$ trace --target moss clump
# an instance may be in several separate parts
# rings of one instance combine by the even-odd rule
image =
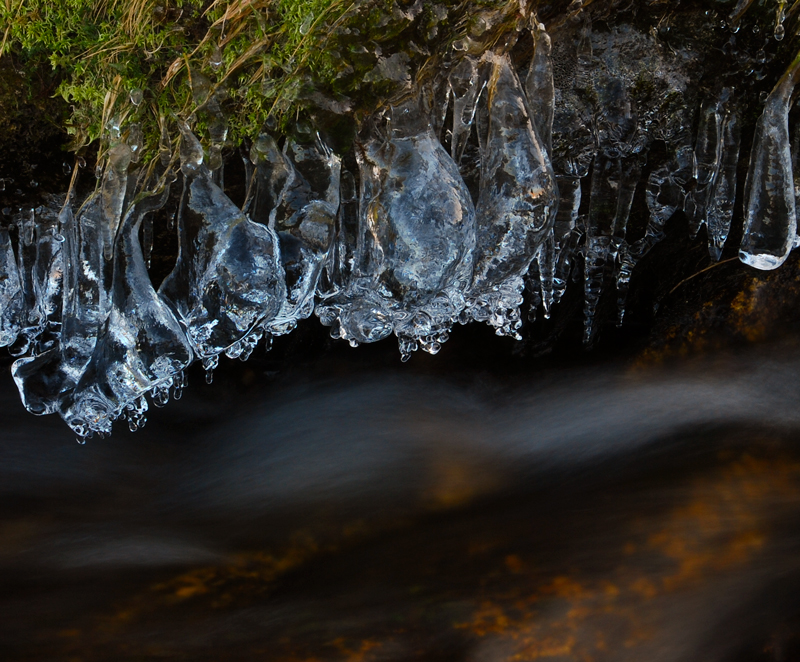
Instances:
[[[156,154],[161,136],[176,133],[168,128],[173,115],[194,120],[200,135],[221,145],[257,135],[265,126],[279,131],[310,134],[312,127],[340,126],[342,116],[355,117],[394,93],[455,41],[474,31],[476,10],[486,12],[496,33],[518,18],[520,3],[503,0],[416,2],[388,0],[8,0],[0,5],[0,25],[4,25],[0,54],[12,57],[16,66],[26,72],[44,72],[55,81],[55,92],[71,106],[66,125],[74,150],[137,123],[143,132],[142,154]]]

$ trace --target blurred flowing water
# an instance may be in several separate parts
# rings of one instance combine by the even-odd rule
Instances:
[[[613,362],[512,377],[469,369],[439,374],[404,368],[373,370],[327,362],[265,378],[256,363],[221,375],[212,387],[196,384],[164,413],[153,412],[145,430],[79,446],[58,420],[32,417],[23,410],[10,379],[0,380],[3,415],[0,442],[0,658],[6,660],[465,660],[791,660],[800,657],[800,350],[778,345],[746,354],[721,355],[658,370]]]

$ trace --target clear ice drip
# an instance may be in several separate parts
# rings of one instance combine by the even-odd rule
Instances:
[[[241,210],[224,193],[222,155],[228,132],[219,97],[201,72],[189,72],[194,100],[210,138],[206,152],[186,125],[178,121],[183,193],[175,216],[180,247],[175,267],[156,293],[147,274],[154,233],[152,212],[165,202],[175,157],[166,119],[159,118],[158,160],[145,169],[141,126],[122,124],[119,114],[107,123],[97,190],[79,208],[54,202],[15,213],[13,227],[0,227],[0,342],[18,357],[11,370],[27,409],[35,414],[60,413],[81,437],[110,432],[113,420],[124,418],[132,431],[145,424],[149,397],[157,407],[182,394],[191,360],[202,361],[209,383],[221,356],[246,359],[261,340],[289,332],[314,310],[333,335],[355,345],[397,335],[403,361],[417,348],[436,354],[455,321],[486,321],[498,334],[519,337],[525,278],[533,311],[541,304],[546,317],[565,292],[570,277],[584,289],[584,342],[593,342],[603,287],[615,276],[621,322],[634,267],[663,236],[666,221],[679,209],[685,209],[693,236],[705,225],[712,259],[718,260],[732,226],[741,133],[751,107],[748,81],[736,82],[738,98],[728,79],[693,87],[698,50],[691,44],[672,49],[669,15],[649,32],[599,20],[593,30],[589,10],[577,5],[550,39],[536,19],[532,19],[533,55],[522,83],[508,53],[517,34],[482,55],[476,41],[455,48],[439,76],[424,77],[361,126],[350,172],[307,123],[280,144],[263,132],[244,156],[247,187]],[[789,138],[788,111],[800,67],[797,59],[768,97],[756,128],[745,191],[742,260],[759,268],[775,268],[798,243],[796,215],[800,194],[800,127]],[[385,57],[375,73],[405,82],[412,71],[403,57]],[[646,224],[627,225],[643,167],[649,172],[641,188],[647,209]],[[733,36],[725,29],[726,46],[741,62],[748,57]],[[774,27],[781,28],[800,4],[794,3],[785,22],[786,2],[779,2]],[[741,0],[733,12],[734,35],[750,2]],[[142,192],[160,162],[158,193]],[[697,95],[708,88],[712,93],[701,106]],[[752,60],[764,64],[764,48]]]
[[[637,126],[637,117],[622,81],[612,78],[599,87],[602,94],[600,101],[602,110],[596,120],[598,151],[593,164],[584,259],[584,344],[591,344],[594,337],[596,311],[606,278],[613,270],[618,250],[624,240],[634,195],[641,171],[640,157],[634,148],[633,141]]]
[[[715,177],[713,193],[707,204],[706,221],[709,239],[709,251],[714,261],[719,261],[730,230],[733,217],[737,182],[737,171],[741,134],[740,118],[737,109],[728,106],[723,119],[718,151],[718,169]]]
[[[186,125],[181,122],[181,168],[184,175],[184,193],[178,223],[180,246],[176,266],[160,287],[159,293],[172,304],[185,328],[195,354],[204,361],[216,356],[277,315],[286,296],[286,288],[277,237],[271,228],[251,221],[239,210],[212,180],[211,172],[205,167],[202,146]]]
[[[695,166],[694,170],[695,188],[687,197],[685,206],[690,223],[690,231],[693,237],[702,225],[707,225],[709,251],[713,260],[718,261],[730,230],[733,213],[737,179],[736,168],[738,160],[741,132],[741,122],[738,108],[733,101],[734,90],[724,87],[718,96],[702,105],[694,154]]]
[[[282,156],[285,179],[275,205],[269,214],[269,224],[278,234],[281,251],[281,257],[286,280],[287,298],[276,318],[264,326],[272,336],[290,332],[298,320],[309,317],[314,309],[314,298],[319,280],[333,241],[339,205],[341,162],[318,137],[314,144],[304,146],[287,140]],[[272,177],[266,176],[263,186],[272,194],[275,182]]]
[[[763,112],[757,123],[745,186],[745,209],[744,232],[739,253],[740,260],[746,264],[761,269],[768,270],[777,268],[785,261],[793,246],[796,232],[796,215],[791,148],[788,123],[791,97],[800,75],[800,56],[798,56],[767,98]]]
[[[465,55],[448,74],[448,83],[453,101],[453,120],[451,142],[451,156],[456,163],[460,163],[464,154],[478,107],[478,102],[486,84],[485,76],[481,76],[481,69],[476,59]]]
[[[622,324],[632,272],[636,265],[664,237],[663,230],[666,223],[678,209],[682,209],[686,193],[686,185],[692,179],[693,153],[690,144],[680,144],[673,148],[667,163],[653,170],[648,177],[645,194],[649,216],[644,236],[633,243],[623,242],[620,249],[617,277],[618,309],[618,325]]]
[[[532,33],[534,44],[534,52],[525,83],[525,89],[533,124],[552,167],[554,106],[555,96],[552,56],[552,44],[543,24],[539,24],[535,16],[532,19]],[[538,265],[538,274],[533,274],[532,283],[536,281],[535,275],[538,275],[538,288],[534,288],[534,299],[529,310],[535,311],[536,304],[540,301],[546,318],[550,318],[550,313],[555,297],[555,277],[557,254],[560,244],[552,229],[547,235],[536,257]],[[553,228],[558,219],[558,199],[555,204],[556,213]]]
[[[430,123],[430,103],[424,91],[392,107],[387,128],[373,127],[367,139],[356,145],[361,183],[358,231],[352,267],[342,291],[322,302],[316,312],[323,324],[333,327],[330,335],[348,340],[353,345],[380,340],[395,332],[404,361],[419,347],[435,354],[464,306],[464,294],[472,274],[472,256],[475,244],[475,218],[473,204],[455,163],[436,137]]]
[[[101,330],[91,361],[74,390],[66,395],[60,405],[62,415],[69,426],[81,437],[110,434],[112,421],[125,414],[132,431],[142,426],[147,408],[145,394],[171,384],[173,376],[191,364],[192,351],[186,335],[169,307],[155,291],[150,281],[138,237],[143,216],[164,205],[169,190],[165,185],[162,194],[143,193],[129,208],[119,228],[115,244],[110,312]]]
[[[593,123],[592,112],[585,96],[585,89],[591,89],[592,54],[591,25],[586,14],[576,36],[577,48],[569,41],[566,45],[556,43],[551,60],[556,60],[560,65],[558,81],[554,80],[553,141],[550,153],[559,193],[559,202],[553,230],[555,253],[554,302],[559,302],[565,293],[575,255],[586,231],[578,220],[582,197],[581,180],[587,176],[595,154],[596,142],[592,127]]]
[[[525,276],[533,259],[551,234],[558,203],[558,194],[553,170],[546,150],[533,122],[520,82],[508,56],[490,53],[485,57],[492,67],[479,129],[481,144],[481,174],[479,198],[476,207],[477,241],[475,252],[475,270],[465,315],[474,320],[491,324],[498,334],[519,337],[518,331],[522,323],[519,312]]]
[[[21,321],[25,310],[22,286],[9,232],[8,227],[0,227],[0,346],[8,346],[13,344],[21,330]]]

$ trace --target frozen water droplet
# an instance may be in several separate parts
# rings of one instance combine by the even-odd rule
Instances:
[[[139,124],[132,124],[129,128],[127,143],[131,153],[131,157],[130,158],[131,162],[138,163],[140,158],[143,145],[143,135],[142,130]]]
[[[143,100],[143,92],[140,88],[135,88],[130,90],[129,96],[132,104],[137,107],[140,106]]]
[[[199,141],[194,135],[185,122],[178,120],[177,124],[181,135],[181,145],[180,149],[181,169],[184,175],[188,177],[200,172],[204,159],[203,149]]]
[[[196,106],[200,106],[207,100],[212,86],[210,80],[197,70],[192,69],[190,73],[190,82],[193,100]]]
[[[219,45],[215,44],[210,55],[209,60],[209,65],[213,71],[218,71],[221,67],[223,63],[223,58],[221,49]]]
[[[307,35],[310,30],[313,23],[314,18],[313,14],[309,13],[303,21],[298,31],[303,35]]]

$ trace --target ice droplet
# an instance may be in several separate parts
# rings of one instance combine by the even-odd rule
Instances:
[[[221,67],[223,63],[223,58],[221,49],[219,45],[215,44],[209,57],[209,65],[213,71],[218,71]]]

